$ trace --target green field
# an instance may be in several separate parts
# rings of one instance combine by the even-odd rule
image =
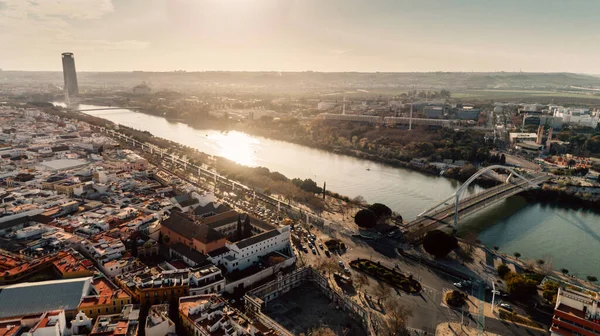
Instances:
[[[452,92],[452,98],[467,100],[471,99],[476,100],[524,100],[531,101],[540,100],[540,102],[556,99],[562,101],[569,101],[570,97],[575,102],[580,102],[584,101],[593,102],[600,102],[600,96],[592,94],[579,93],[555,91],[531,90],[504,90],[484,89],[482,90],[472,90],[457,92]]]

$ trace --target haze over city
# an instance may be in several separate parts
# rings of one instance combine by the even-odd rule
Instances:
[[[599,0],[42,0],[0,0],[0,336],[501,336],[547,336],[600,335],[600,129]]]
[[[215,70],[238,71],[402,71],[510,71],[600,73],[600,66],[596,61],[600,48],[598,41],[600,2],[583,0],[479,1],[441,0],[437,1],[273,0],[254,1],[246,0],[195,1],[187,0],[121,0],[40,1],[0,0],[0,69],[11,70],[59,71],[61,66],[56,57],[66,50],[78,55],[78,71],[166,71],[179,70],[196,71]]]

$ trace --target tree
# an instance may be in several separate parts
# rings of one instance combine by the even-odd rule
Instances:
[[[595,276],[587,276],[587,280],[591,282],[597,282],[598,280],[599,279]]]
[[[568,269],[564,268],[562,268],[561,271],[564,275],[567,275],[569,273]]]
[[[499,164],[503,165],[506,164],[506,158],[504,154],[502,154],[500,155]]]
[[[458,241],[455,237],[444,232],[439,230],[434,230],[427,233],[423,242],[423,246],[425,251],[437,258],[441,258],[446,256],[450,252],[458,247]]]
[[[377,217],[378,221],[379,220],[383,218],[389,217],[392,215],[392,211],[390,208],[383,204],[379,203],[375,203],[368,207],[368,209],[374,212]]]
[[[507,289],[510,294],[517,298],[521,298],[526,299],[532,296],[537,293],[537,285],[535,280],[525,278],[523,275],[511,272],[505,276],[506,280]]]
[[[567,164],[569,169],[575,165],[576,163],[577,162],[573,159],[571,159],[567,161]]]
[[[512,271],[510,269],[506,264],[502,263],[504,264],[499,265],[497,269],[498,274],[500,277],[500,278],[504,279],[505,275]]]
[[[521,254],[518,252],[516,252],[513,254],[517,260],[521,257]]]
[[[499,246],[493,246],[493,248],[496,252],[497,251],[499,250]]]
[[[545,264],[545,261],[543,259],[539,259],[535,262],[540,266],[541,266]]]
[[[309,335],[316,336],[335,336],[337,335],[333,330],[328,327],[318,327],[320,328],[312,329],[309,333]]]
[[[377,223],[377,217],[375,213],[371,210],[367,209],[360,209],[355,215],[354,219],[355,223],[361,228],[365,228],[368,229],[374,227]]]
[[[445,99],[449,99],[451,96],[451,92],[447,90],[443,89],[439,92],[440,97]]]
[[[546,281],[543,286],[542,289],[543,291],[542,296],[549,302],[553,304],[556,302],[557,293],[558,291],[559,285],[557,282],[551,281]]]
[[[366,201],[363,196],[359,195],[355,197],[351,200],[357,204],[361,205],[366,203]]]
[[[476,173],[477,172],[477,168],[476,168],[471,164],[466,164],[460,169],[459,173],[459,177],[464,180],[466,180]]]
[[[408,308],[396,300],[387,300],[386,311],[387,318],[383,320],[382,326],[381,335],[392,336],[401,335],[406,334],[406,325],[408,318],[412,316],[412,311]]]
[[[463,306],[466,302],[466,298],[464,293],[460,291],[456,290],[452,290],[454,291],[447,293],[445,300],[448,305],[459,308]]]
[[[243,234],[242,227],[243,227],[241,219],[241,215],[238,215],[237,226],[237,233],[236,233],[238,241],[243,239]]]

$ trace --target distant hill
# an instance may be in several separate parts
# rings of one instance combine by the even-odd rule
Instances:
[[[569,73],[520,73],[510,72],[476,73],[439,72],[423,73],[358,73],[354,72],[334,73],[305,72],[148,72],[134,71],[136,72],[78,72],[80,87],[111,87],[127,89],[146,81],[155,89],[196,89],[209,88],[235,90],[251,89],[261,91],[281,92],[330,91],[340,89],[362,89],[378,91],[385,90],[438,89],[443,88],[453,90],[488,89],[559,89],[571,86],[600,88],[600,76]],[[38,72],[4,71],[0,73],[0,83],[5,84],[32,83],[62,86],[63,77],[61,72]]]

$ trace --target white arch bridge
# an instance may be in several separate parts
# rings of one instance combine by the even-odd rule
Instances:
[[[459,218],[477,211],[485,207],[498,202],[528,189],[537,188],[539,184],[544,182],[549,179],[548,175],[540,173],[527,177],[523,176],[512,168],[499,165],[494,165],[483,168],[477,172],[461,185],[457,191],[439,203],[421,213],[416,219],[405,225],[408,230],[407,237],[413,240],[419,240],[428,232],[444,226],[452,226],[453,230],[456,231]],[[489,173],[496,169],[508,170],[510,174],[504,183],[468,197],[462,198],[464,192],[472,182],[476,180],[481,175]]]

